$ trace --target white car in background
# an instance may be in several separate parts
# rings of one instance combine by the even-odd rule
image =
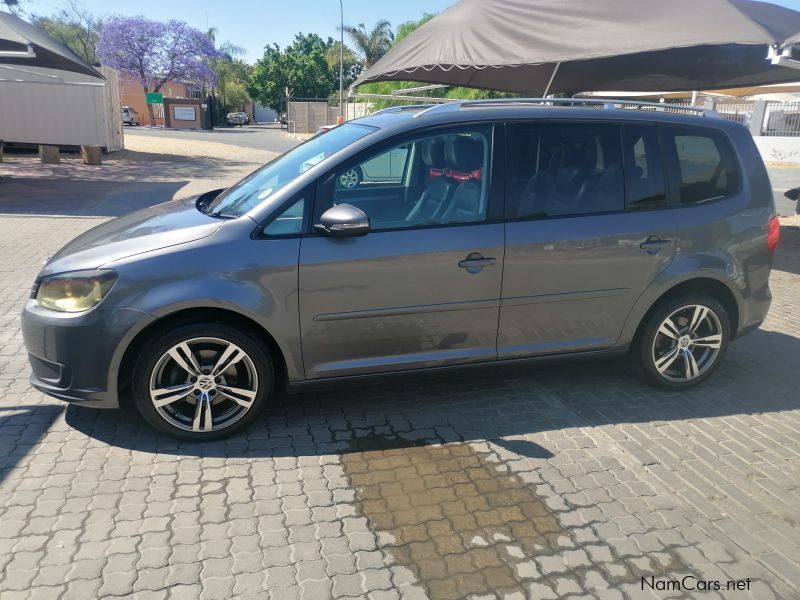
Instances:
[[[121,112],[123,125],[138,125],[141,123],[138,112],[131,107],[127,106],[121,106]]]
[[[243,126],[246,122],[245,118],[243,113],[239,112],[232,112],[227,115],[226,119],[228,126]]]

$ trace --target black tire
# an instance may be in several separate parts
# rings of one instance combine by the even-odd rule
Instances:
[[[701,294],[688,294],[663,301],[650,313],[637,336],[632,353],[637,369],[648,382],[660,388],[670,390],[683,390],[702,383],[716,370],[723,359],[731,336],[730,319],[724,307],[712,297]],[[696,307],[707,309],[713,316],[703,317],[696,331],[691,330],[693,317],[696,313]],[[667,318],[679,328],[674,338],[659,331]],[[716,335],[719,335],[719,348],[704,345],[717,343]],[[662,371],[658,367],[656,361],[661,361]],[[687,352],[691,353],[691,359],[685,356]],[[688,336],[689,341],[680,341]],[[683,349],[680,344],[688,344]],[[685,379],[681,380],[681,370]],[[695,347],[694,340],[699,343]]]
[[[201,442],[224,438],[244,429],[254,421],[263,410],[274,389],[274,368],[268,351],[260,340],[232,327],[219,323],[190,323],[177,326],[154,338],[142,350],[133,371],[132,386],[134,404],[144,420],[156,430],[174,438],[186,441]],[[151,398],[151,386],[160,389],[168,386],[159,385],[164,377],[172,377],[174,387],[193,386],[192,390],[179,400],[174,400],[160,410]],[[196,366],[206,367],[191,383],[188,371],[182,370],[176,360],[167,357],[167,352],[189,340]],[[216,378],[210,373],[226,347],[223,343],[241,350],[246,356],[234,362]],[[198,410],[199,386],[206,384],[214,388],[201,397],[207,398],[211,417],[211,430],[207,429],[209,413]],[[254,395],[247,409],[240,402],[248,403],[248,398],[239,395],[239,403],[222,391],[245,390]],[[221,417],[219,429],[215,425],[214,407],[219,411],[227,410]],[[196,411],[194,419],[199,421],[202,430],[192,430],[192,411]],[[252,384],[244,385],[249,376]],[[182,422],[187,429],[174,424]],[[194,372],[194,367],[185,362]]]

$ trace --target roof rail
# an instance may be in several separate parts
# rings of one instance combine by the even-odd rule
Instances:
[[[385,113],[396,112],[400,112],[410,110],[417,110],[430,108],[432,104],[414,104],[412,105],[406,105],[389,107],[378,110],[370,114],[369,116]]]
[[[537,106],[541,107],[556,106],[566,106],[570,107],[579,106],[590,108],[601,108],[606,110],[623,109],[621,110],[633,109],[672,112],[683,112],[705,116],[717,116],[716,112],[710,109],[700,107],[663,103],[625,100],[606,98],[593,98],[589,99],[575,98],[505,98],[497,99],[459,100],[431,106],[415,115],[415,119],[425,114],[430,114],[457,111],[463,108],[499,106]]]

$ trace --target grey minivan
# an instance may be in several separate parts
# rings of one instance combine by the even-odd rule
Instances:
[[[630,353],[633,366],[658,387],[680,390],[704,381],[719,365],[729,341],[761,325],[770,305],[769,273],[779,233],[768,176],[751,137],[744,126],[695,109],[639,106],[631,111],[603,100],[563,107],[558,101],[469,101],[389,109],[329,130],[281,156],[228,189],[209,192],[192,201],[170,202],[108,222],[77,237],[48,261],[36,280],[21,320],[36,389],[83,406],[117,407],[121,398],[131,398],[144,419],[159,431],[187,440],[209,440],[240,430],[253,420],[282,382],[297,391],[313,384],[385,374],[554,357]]]

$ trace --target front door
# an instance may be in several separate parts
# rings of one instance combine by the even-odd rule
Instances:
[[[370,217],[371,229],[367,236],[346,238],[311,235],[302,240],[299,271],[300,321],[306,377],[312,379],[492,360],[496,359],[496,341],[504,246],[504,227],[495,217],[499,208],[490,173],[492,127],[478,126],[445,130],[400,141],[358,159],[319,181],[313,222],[331,205],[345,203],[357,206]]]
[[[635,301],[646,287],[669,264],[675,250],[675,218],[668,203],[656,128],[645,125],[625,126],[587,122],[583,123],[516,124],[508,130],[508,221],[506,227],[507,242],[498,343],[498,358],[509,358],[561,352],[601,349],[613,346]]]

